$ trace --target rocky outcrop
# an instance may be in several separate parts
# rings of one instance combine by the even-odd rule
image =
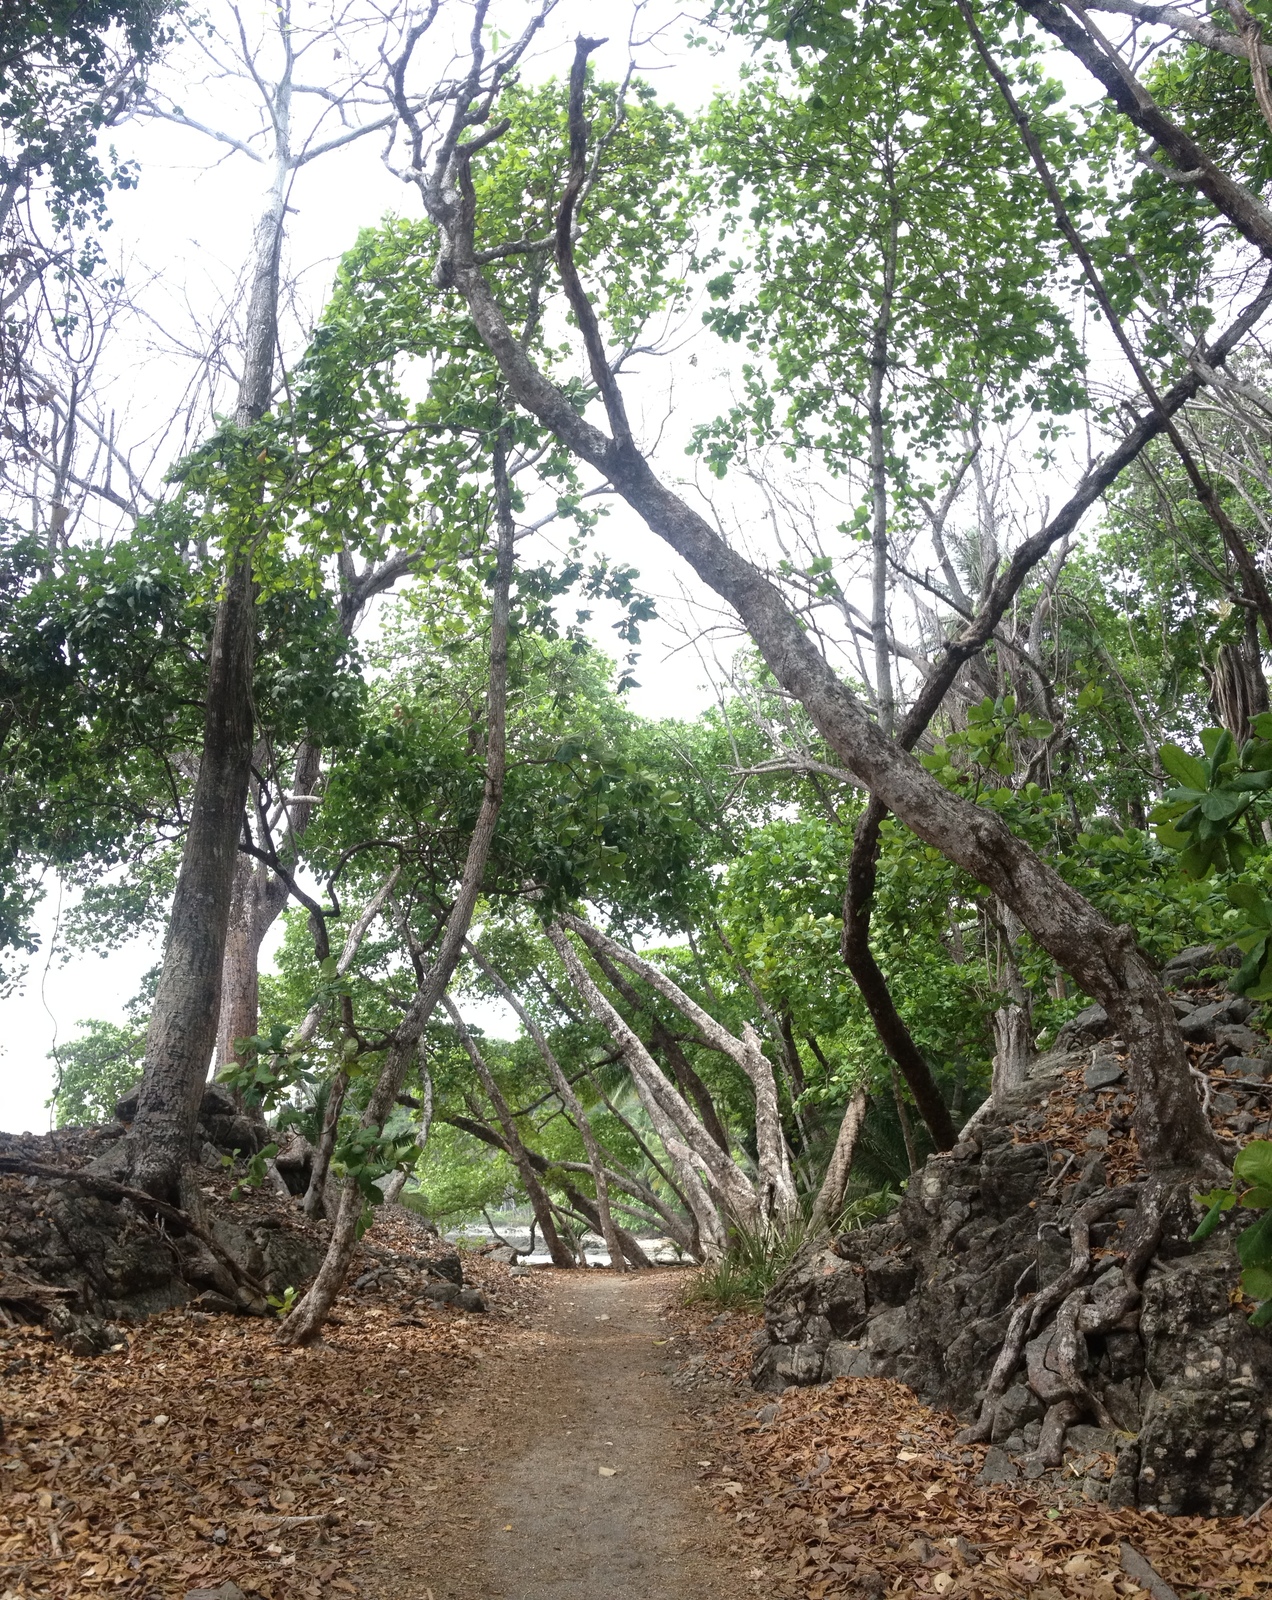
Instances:
[[[215,1165],[221,1154],[252,1156],[271,1141],[272,1136],[265,1124],[245,1114],[232,1092],[221,1083],[211,1082],[205,1086],[201,1102],[197,1135],[199,1144]],[[98,1142],[105,1142],[122,1135],[136,1116],[139,1092],[135,1090],[115,1104],[116,1125],[94,1130]]]
[[[1096,1017],[1068,1030],[1086,1043],[1035,1060],[1024,1083],[950,1152],[927,1162],[888,1221],[808,1248],[767,1297],[766,1332],[752,1369],[755,1387],[767,1394],[844,1375],[900,1378],[927,1402],[970,1418],[977,1413],[1014,1309],[1028,1293],[1055,1283],[1071,1264],[1068,1225],[1079,1208],[1136,1175],[1129,1100],[1116,1050]],[[1107,1464],[1087,1480],[1088,1491],[1117,1505],[1152,1506],[1165,1513],[1250,1514],[1272,1495],[1272,1342],[1233,1300],[1238,1270],[1229,1226],[1196,1249],[1186,1242],[1200,1215],[1186,1191],[1172,1198],[1144,1284],[1142,1308],[1102,1334],[1078,1338],[1077,1375],[1082,1422],[1068,1431],[1069,1451]],[[1241,1081],[1241,1094],[1216,1089],[1212,1114],[1225,1133],[1272,1105],[1272,1045],[1252,1029],[1249,1003],[1222,998],[1179,1001],[1196,1017],[1197,1057],[1218,1086]],[[1047,1408],[1077,1392],[1058,1355],[1054,1327],[1044,1325],[1026,1345],[1021,1366],[993,1411],[990,1477],[1040,1474],[1039,1437]],[[1122,1282],[1115,1251],[1135,1209],[1123,1203],[1091,1226],[1093,1301]]]

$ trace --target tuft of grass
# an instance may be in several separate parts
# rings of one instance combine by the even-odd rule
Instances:
[[[683,1293],[684,1305],[710,1305],[723,1310],[762,1310],[767,1293],[814,1234],[806,1219],[799,1219],[781,1233],[771,1228],[751,1228],[734,1224],[728,1250],[722,1259],[699,1268]],[[877,1190],[857,1196],[844,1207],[832,1232],[840,1233],[871,1225],[890,1214],[902,1197],[889,1183]]]
[[[761,1310],[766,1294],[811,1236],[807,1221],[800,1219],[780,1233],[771,1228],[752,1228],[735,1224],[732,1229],[729,1247],[721,1261],[702,1266],[687,1287],[684,1296],[684,1304],[711,1304],[723,1309]]]

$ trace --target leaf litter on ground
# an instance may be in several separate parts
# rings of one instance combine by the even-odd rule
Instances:
[[[356,1572],[379,1525],[390,1519],[419,1519],[420,1504],[394,1482],[404,1456],[438,1454],[438,1476],[453,1448],[445,1415],[449,1385],[522,1318],[539,1293],[532,1279],[511,1280],[505,1267],[466,1255],[465,1278],[486,1290],[491,1309],[484,1315],[422,1309],[414,1299],[376,1282],[342,1297],[323,1343],[309,1350],[286,1350],[274,1341],[275,1321],[173,1310],[130,1329],[126,1348],[93,1359],[74,1356],[37,1327],[0,1328],[0,1600],[79,1600],[108,1595],[124,1600],[181,1600],[189,1590],[232,1582],[259,1600],[336,1600],[364,1593]],[[350,1281],[388,1250],[410,1255],[421,1249],[413,1223],[378,1222]]]

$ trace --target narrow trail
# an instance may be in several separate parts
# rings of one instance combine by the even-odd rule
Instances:
[[[479,1370],[439,1415],[436,1433],[407,1469],[418,1476],[418,1522],[379,1528],[371,1561],[357,1576],[375,1600],[634,1600],[733,1600],[751,1588],[726,1545],[726,1526],[695,1483],[702,1448],[696,1427],[670,1380],[673,1365],[659,1311],[676,1287],[675,1273],[616,1275],[593,1271],[544,1273],[546,1294],[532,1324],[483,1358]]]

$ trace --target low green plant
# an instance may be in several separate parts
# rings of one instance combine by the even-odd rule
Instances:
[[[721,1260],[702,1266],[684,1293],[684,1304],[711,1304],[723,1309],[761,1310],[767,1292],[786,1269],[810,1237],[810,1227],[806,1219],[800,1218],[781,1232],[767,1226],[733,1225],[728,1249]]]
[[[278,1318],[283,1319],[289,1315],[297,1300],[298,1294],[294,1286],[288,1285],[281,1295],[272,1294],[267,1296],[266,1303],[270,1309]]]
[[[1242,1231],[1236,1242],[1236,1249],[1243,1268],[1240,1280],[1243,1291],[1259,1303],[1250,1321],[1252,1326],[1261,1327],[1272,1323],[1272,1140],[1255,1140],[1244,1147],[1234,1162],[1234,1180],[1232,1186],[1216,1189],[1197,1197],[1199,1203],[1208,1206],[1207,1214],[1192,1237],[1193,1242],[1199,1242],[1214,1232],[1224,1214],[1236,1207],[1263,1212],[1261,1216]]]
[[[843,1233],[866,1227],[887,1217],[900,1202],[903,1194],[888,1183],[878,1189],[850,1200],[840,1212],[833,1231]]]

